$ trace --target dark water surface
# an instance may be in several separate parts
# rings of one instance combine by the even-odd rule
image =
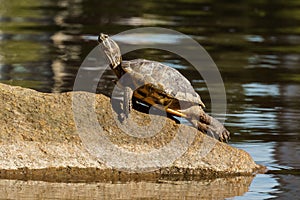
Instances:
[[[44,92],[63,92],[72,90],[77,71],[85,57],[97,44],[93,39],[100,31],[113,35],[132,28],[151,26],[163,27],[179,31],[190,36],[201,44],[209,53],[219,68],[226,88],[227,100],[227,108],[226,125],[233,135],[229,145],[243,149],[250,153],[257,163],[265,165],[272,171],[268,174],[257,175],[244,192],[215,197],[216,193],[211,193],[211,199],[227,198],[240,199],[299,199],[300,169],[300,51],[300,1],[292,0],[277,0],[273,1],[261,0],[248,0],[225,2],[210,0],[119,1],[115,0],[106,1],[86,0],[23,0],[0,0],[0,82],[32,88]],[[196,74],[195,69],[179,56],[163,51],[152,49],[125,54],[126,59],[142,57],[163,62],[179,70],[191,81],[210,111],[210,98],[204,82]],[[163,188],[160,192],[145,197],[155,199],[172,197],[174,189],[188,199],[188,190],[192,188],[196,199],[197,189],[205,186],[198,182],[177,183],[161,183],[148,187]],[[99,86],[99,92],[109,94],[112,86],[111,81],[115,77],[108,71]],[[2,180],[1,186],[10,188],[11,184],[19,185],[25,192],[32,183],[25,184]],[[163,38],[181,44],[170,36]],[[122,43],[131,42],[124,38],[118,38]],[[30,193],[39,199],[40,192]],[[184,187],[170,187],[177,184],[185,184]],[[139,183],[128,183],[125,188],[133,184],[137,187]],[[80,185],[75,184],[74,188],[81,189]],[[65,187],[58,184],[52,187]],[[110,187],[119,187],[112,183]]]

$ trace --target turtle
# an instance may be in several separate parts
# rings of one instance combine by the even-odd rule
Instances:
[[[127,61],[123,60],[120,49],[116,42],[110,37],[107,34],[101,33],[98,37],[99,46],[103,51],[110,67],[118,78],[118,84],[120,84],[124,90],[123,110],[124,118],[128,117],[133,105],[133,98],[149,106],[154,106],[170,115],[184,118],[191,122],[196,128],[205,133],[219,139],[219,140],[227,143],[231,133],[216,119],[205,113],[204,109],[205,105],[202,101],[199,95],[193,88],[189,80],[182,75],[178,70],[156,61],[141,59],[136,59]]]

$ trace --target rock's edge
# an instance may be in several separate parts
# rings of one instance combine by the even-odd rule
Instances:
[[[207,170],[195,170],[179,168],[171,167],[173,168],[163,168],[152,172],[138,173],[126,172],[113,169],[88,168],[68,167],[54,167],[39,169],[30,169],[25,167],[13,170],[4,169],[0,169],[0,179],[32,180],[40,181],[55,182],[107,182],[116,181],[120,182],[135,181],[148,181],[167,180],[171,180],[190,181],[188,180],[199,181],[208,180],[218,178],[223,178],[239,176],[253,176],[255,173],[226,173],[218,172]],[[262,167],[255,172],[260,172],[264,167]]]

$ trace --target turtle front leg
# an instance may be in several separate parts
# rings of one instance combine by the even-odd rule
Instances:
[[[129,87],[128,86],[124,88],[123,105],[123,113],[121,114],[121,118],[124,122],[125,119],[128,119],[130,111],[132,110],[132,102],[133,90]]]

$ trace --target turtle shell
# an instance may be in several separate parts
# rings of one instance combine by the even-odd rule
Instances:
[[[148,92],[161,94],[165,97],[177,99],[177,100],[187,102],[198,104],[204,107],[204,105],[199,95],[195,91],[191,84],[180,72],[175,69],[161,63],[153,61],[142,59],[136,59],[129,61],[123,61],[121,64],[122,69],[130,76],[136,88],[141,87],[139,86],[147,85],[146,89]]]

